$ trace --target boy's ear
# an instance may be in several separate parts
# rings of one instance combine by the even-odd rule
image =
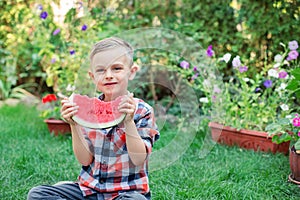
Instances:
[[[94,74],[90,71],[88,71],[89,76],[94,82]]]
[[[129,80],[133,80],[135,76],[137,71],[139,70],[139,66],[135,64],[134,63],[130,70],[130,73]]]

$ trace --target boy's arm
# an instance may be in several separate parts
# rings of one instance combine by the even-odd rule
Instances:
[[[91,164],[94,158],[92,153],[89,148],[89,146],[85,138],[84,137],[80,127],[78,125],[74,124],[75,125],[71,125],[72,139],[72,141],[73,151],[77,159],[83,166],[87,166]]]
[[[69,123],[71,127],[72,137],[72,141],[73,151],[78,161],[84,166],[88,166],[93,160],[93,155],[89,148],[89,146],[85,138],[84,137],[81,128],[70,118],[75,114],[76,114],[78,108],[79,107],[74,104],[71,103],[68,98],[66,98],[62,100],[62,102],[61,115],[64,120]]]
[[[125,118],[124,123],[126,138],[126,145],[129,156],[133,164],[137,166],[142,165],[147,157],[147,152],[145,144],[138,132],[136,125],[134,122],[134,115],[136,108],[136,104],[132,93],[129,94],[129,95],[122,99],[122,100],[121,104],[120,102],[119,111],[127,114]]]
[[[147,156],[147,153],[145,144],[142,139],[138,133],[136,126],[133,120],[129,121],[127,121],[124,123],[126,135],[126,144],[129,156],[131,160],[136,166],[141,165],[144,163]]]

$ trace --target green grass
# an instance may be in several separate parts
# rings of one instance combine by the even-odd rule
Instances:
[[[299,199],[300,195],[300,191],[299,187],[287,181],[287,177],[290,172],[289,168],[288,157],[281,154],[273,154],[249,151],[240,149],[235,147],[231,148],[226,146],[216,145],[205,158],[199,158],[199,147],[203,138],[201,133],[199,133],[190,147],[184,155],[172,165],[162,170],[150,172],[150,183],[154,200],[185,199]],[[0,180],[0,199],[26,199],[27,192],[34,186],[42,184],[53,184],[59,181],[76,179],[80,168],[72,152],[71,140],[70,136],[64,137],[54,137],[49,134],[46,126],[38,116],[38,112],[34,108],[30,108],[23,106],[5,107],[0,108],[0,147],[1,151]],[[156,148],[161,148],[171,140],[174,134],[174,130],[170,127],[161,131],[161,138],[157,143]]]

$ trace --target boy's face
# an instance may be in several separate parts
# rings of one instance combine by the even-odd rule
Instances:
[[[93,80],[98,90],[104,93],[105,97],[105,100],[112,100],[119,96],[127,94],[128,80],[132,80],[137,70],[137,66],[128,66],[131,64],[124,48],[123,47],[120,47],[108,50],[95,54],[91,62],[92,70],[88,73]]]

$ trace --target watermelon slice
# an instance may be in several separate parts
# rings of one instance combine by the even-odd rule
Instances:
[[[122,96],[119,97],[112,101],[108,102],[103,101],[95,97],[91,98],[85,95],[71,94],[70,101],[77,104],[79,107],[78,112],[71,118],[80,125],[85,127],[97,129],[100,128],[106,128],[114,126],[122,122],[125,118],[125,114],[118,111],[118,107],[121,101]]]

